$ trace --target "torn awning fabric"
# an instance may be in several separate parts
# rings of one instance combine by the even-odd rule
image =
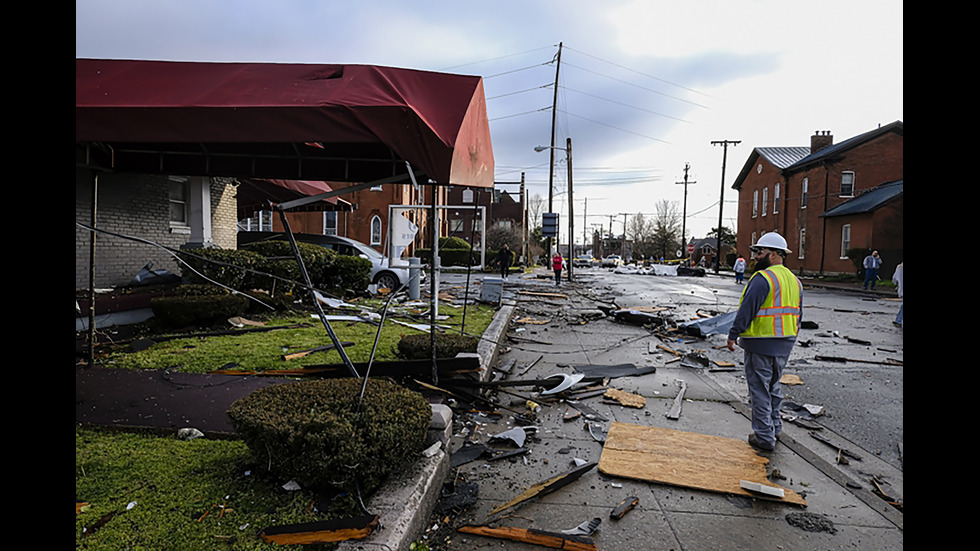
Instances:
[[[238,179],[239,183],[236,189],[237,206],[239,219],[251,217],[258,211],[271,210],[271,206],[279,203],[317,195],[332,191],[331,187],[325,182],[313,181],[266,179]],[[352,204],[336,197],[330,197],[290,210],[315,211],[352,211]]]
[[[407,174],[406,162],[436,183],[492,187],[494,166],[482,77],[368,65],[179,62],[132,60],[76,59],[76,159],[121,171],[149,173],[362,182]]]

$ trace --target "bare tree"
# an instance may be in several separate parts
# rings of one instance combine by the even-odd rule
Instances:
[[[656,205],[656,209],[651,240],[653,254],[666,258],[674,258],[674,252],[678,246],[680,223],[680,218],[676,202],[661,200]]]
[[[530,230],[541,226],[542,222],[542,217],[545,207],[545,200],[540,194],[536,194],[528,200],[528,207],[529,219],[528,224]]]

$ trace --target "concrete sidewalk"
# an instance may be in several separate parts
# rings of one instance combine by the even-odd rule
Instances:
[[[666,550],[769,549],[792,550],[833,549],[889,550],[903,548],[903,514],[874,493],[874,477],[891,496],[901,499],[902,472],[867,453],[847,467],[838,464],[836,449],[809,436],[808,429],[787,422],[775,451],[767,455],[769,481],[804,496],[806,507],[769,500],[714,492],[607,475],[595,468],[561,489],[494,515],[490,512],[536,484],[569,471],[575,459],[600,463],[604,448],[586,428],[584,420],[564,421],[568,403],[542,403],[526,445],[531,451],[516,460],[489,461],[483,458],[464,464],[450,474],[450,482],[478,484],[478,499],[454,518],[432,518],[426,538],[432,549],[463,550],[499,547],[521,551],[542,548],[533,545],[456,532],[463,525],[526,528],[558,533],[595,518],[601,519],[600,529],[591,536],[598,549],[637,550]],[[709,370],[684,366],[656,346],[663,342],[647,328],[614,323],[609,317],[578,324],[575,317],[592,304],[587,274],[557,288],[544,271],[505,284],[505,300],[515,303],[514,318],[551,318],[549,325],[512,324],[500,356],[502,361],[515,360],[512,378],[534,363],[519,379],[542,379],[558,373],[575,374],[573,366],[633,364],[638,367],[657,366],[656,374],[610,379],[609,386],[646,397],[645,407],[627,407],[596,397],[581,401],[611,423],[652,426],[731,439],[749,449],[746,438],[751,431],[748,405],[717,383]],[[488,444],[491,436],[517,426],[514,415],[505,409],[526,411],[526,399],[499,393],[500,418],[459,418],[449,447],[456,452],[468,441]],[[619,521],[610,518],[610,512],[627,497],[639,497],[639,504]],[[675,420],[667,418],[682,380],[686,385],[681,417]],[[517,290],[562,293],[569,297],[529,300]],[[822,429],[821,434],[841,448],[858,449],[841,437]],[[704,341],[680,348],[711,348],[713,343]]]

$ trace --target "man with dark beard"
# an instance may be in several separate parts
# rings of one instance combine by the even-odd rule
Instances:
[[[802,285],[794,274],[783,265],[786,254],[790,252],[784,238],[777,233],[771,232],[762,236],[751,248],[755,262],[754,273],[743,291],[738,310],[728,335],[727,348],[733,352],[737,343],[744,351],[744,367],[751,401],[753,434],[749,435],[748,441],[752,446],[765,451],[773,450],[782,426],[779,410],[782,400],[782,393],[779,381],[796,340],[802,316]]]

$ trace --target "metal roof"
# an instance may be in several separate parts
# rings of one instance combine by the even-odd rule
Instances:
[[[757,147],[756,150],[760,155],[779,169],[783,169],[796,163],[810,154],[810,147]]]
[[[893,199],[902,195],[904,186],[903,185],[904,180],[898,180],[898,181],[886,183],[866,191],[858,196],[843,203],[820,215],[822,217],[830,217],[866,213],[875,210]]]

